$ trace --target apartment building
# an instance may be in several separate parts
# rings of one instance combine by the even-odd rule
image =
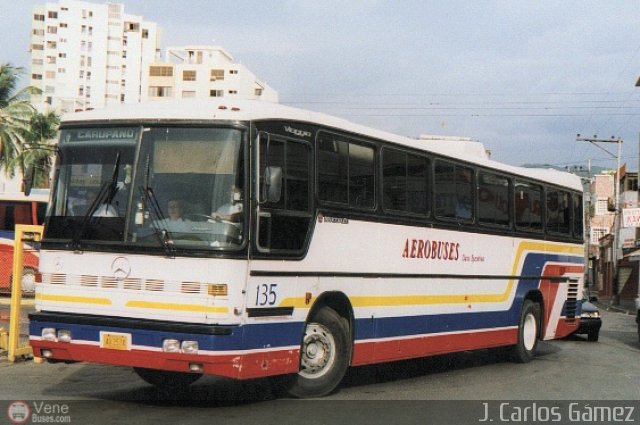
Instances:
[[[136,103],[142,100],[141,81],[149,66],[155,60],[160,48],[159,28],[156,23],[144,21],[142,17],[125,13],[123,4],[115,3],[99,4],[74,0],[61,0],[56,3],[48,3],[33,7],[30,44],[31,60],[31,85],[42,89],[42,94],[32,98],[32,102],[40,109],[51,107],[64,112],[91,109],[119,103]]]
[[[158,100],[170,98],[206,98],[215,97],[251,99],[278,102],[278,93],[264,82],[257,79],[255,75],[243,65],[235,61],[229,52],[218,46],[188,46],[184,47],[171,47],[167,48],[164,60],[152,63],[142,81],[143,89],[142,100]]]

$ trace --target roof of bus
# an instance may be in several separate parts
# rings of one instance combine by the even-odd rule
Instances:
[[[576,175],[551,169],[540,169],[517,167],[494,161],[484,155],[477,155],[478,148],[470,149],[469,144],[478,142],[470,142],[466,139],[458,139],[444,136],[440,139],[435,136],[422,140],[397,135],[363,126],[337,117],[275,103],[261,101],[224,99],[193,99],[165,100],[134,104],[117,105],[101,109],[65,114],[62,118],[63,124],[75,123],[87,121],[98,122],[150,121],[196,121],[219,120],[232,121],[282,119],[317,124],[363,135],[437,153],[442,155],[467,161],[495,169],[528,177],[582,191],[581,179]]]

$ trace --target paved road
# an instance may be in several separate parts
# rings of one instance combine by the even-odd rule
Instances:
[[[197,382],[186,395],[165,394],[144,383],[130,369],[89,364],[35,364],[29,362],[12,365],[0,358],[0,399],[8,406],[11,400],[26,400],[35,409],[34,400],[44,400],[54,406],[67,405],[72,423],[94,424],[117,423],[155,424],[159,423],[212,424],[217,422],[250,424],[287,423],[323,424],[360,423],[478,423],[488,405],[495,416],[503,400],[523,400],[524,406],[556,404],[562,415],[560,423],[568,423],[568,403],[578,400],[590,400],[607,405],[605,400],[635,407],[635,423],[640,423],[640,348],[633,316],[604,311],[600,342],[592,343],[580,336],[540,344],[539,355],[530,363],[523,365],[501,360],[495,351],[488,350],[352,369],[338,391],[322,400],[310,401],[287,400],[266,380],[238,382],[208,376]],[[8,408],[0,401],[0,425]],[[618,400],[636,400],[634,405]]]

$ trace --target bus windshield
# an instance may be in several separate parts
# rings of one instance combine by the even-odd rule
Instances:
[[[147,252],[154,249],[170,254],[177,250],[203,250],[236,249],[243,244],[244,210],[244,167],[241,130],[228,128],[192,127],[172,127],[136,127],[65,129],[61,132],[60,160],[51,210],[45,239],[64,239],[79,248],[88,244],[114,246],[132,249],[140,248]]]

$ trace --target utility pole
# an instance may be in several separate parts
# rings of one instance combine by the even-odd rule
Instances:
[[[605,152],[616,159],[617,165],[615,176],[614,225],[614,229],[613,233],[614,237],[614,243],[612,255],[613,271],[613,282],[614,304],[619,305],[620,301],[618,279],[618,253],[620,242],[620,220],[621,216],[620,211],[620,166],[623,138],[613,136],[609,139],[600,139],[595,134],[593,138],[582,137],[578,134],[575,141],[588,142]],[[613,154],[597,143],[617,143],[617,154]]]

